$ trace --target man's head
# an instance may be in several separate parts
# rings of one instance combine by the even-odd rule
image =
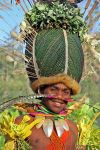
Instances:
[[[47,98],[43,100],[42,101],[43,104],[50,110],[55,113],[59,113],[66,108],[67,103],[68,103],[67,99],[70,99],[71,94],[71,90],[62,83],[57,83],[55,84],[47,85],[42,88],[41,89],[42,94],[44,94],[52,97],[53,98],[48,98],[47,100]]]
[[[53,112],[58,113],[59,113],[66,108],[66,105],[69,100],[71,95],[74,95],[78,93],[80,89],[80,87],[77,81],[72,78],[69,76],[65,74],[57,74],[57,75],[45,77],[41,77],[39,78],[31,84],[31,86],[34,92],[39,94],[41,93],[42,94],[46,95],[47,97],[50,96],[49,98],[44,98],[42,101],[43,104],[49,109]],[[40,89],[40,93],[39,93],[38,92]]]

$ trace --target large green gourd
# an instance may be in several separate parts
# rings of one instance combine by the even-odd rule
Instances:
[[[39,32],[33,41],[33,43],[32,54],[26,51],[26,57],[30,60],[31,60],[28,64],[27,70],[28,72],[29,77],[32,82],[36,80],[38,78],[36,74],[36,70],[37,70],[36,66],[38,66],[39,74],[40,78],[42,76],[49,76],[64,73],[65,69],[65,64],[66,62],[68,63],[67,74],[69,75],[79,82],[80,78],[81,79],[83,68],[84,59],[83,52],[80,39],[79,38],[77,34],[66,34],[66,37],[62,29],[50,29],[48,30],[43,30]],[[67,39],[68,45],[68,57],[66,61],[66,58],[66,42],[65,38]],[[33,73],[35,76],[35,78],[33,77],[32,76]],[[35,64],[34,61],[34,57],[35,59]]]
[[[50,29],[48,30],[44,30],[39,33],[38,34],[36,38],[35,47],[35,52],[36,60],[39,70],[40,70],[39,73],[41,76],[49,76],[61,73],[64,73],[66,60],[65,56],[66,46],[66,42],[63,30],[61,29]],[[67,73],[71,76],[78,81],[80,80],[82,74],[83,68],[84,57],[83,56],[83,51],[81,45],[80,39],[79,39],[78,35],[74,34],[67,34],[68,46],[68,69]]]

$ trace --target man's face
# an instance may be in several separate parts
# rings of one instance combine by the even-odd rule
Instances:
[[[66,108],[67,101],[65,100],[69,98],[70,98],[70,91],[64,84],[61,83],[55,84],[49,86],[45,88],[43,93],[46,95],[54,96],[53,97],[52,99],[44,100],[42,101],[45,106],[50,110],[55,113],[59,113]]]

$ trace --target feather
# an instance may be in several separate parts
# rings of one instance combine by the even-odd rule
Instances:
[[[29,96],[20,96],[7,101],[0,104],[0,112],[1,112],[5,109],[17,103],[21,103],[19,102],[23,103],[21,102],[27,103],[25,102],[29,103],[33,103],[35,99],[38,99],[45,96],[43,95],[31,95]]]
[[[1,6],[10,10],[12,10],[11,7],[10,7],[7,5],[0,2]]]
[[[87,2],[85,8],[85,10],[86,12],[86,8],[87,10],[91,2],[91,0],[87,0]]]
[[[88,26],[89,30],[92,30],[93,27],[100,18],[100,12],[94,17],[96,18],[91,17],[91,21],[93,22],[90,22]]]
[[[26,11],[22,4],[20,3],[19,2],[21,9],[22,9],[25,14],[26,12]]]
[[[29,10],[27,5],[25,1],[26,0],[23,0],[23,2],[28,12],[28,10]]]
[[[29,1],[31,0],[27,0],[30,5],[31,6],[32,6],[31,2]]]
[[[88,14],[86,18],[86,20],[90,17],[95,9],[99,3],[99,0],[96,0],[93,5]]]

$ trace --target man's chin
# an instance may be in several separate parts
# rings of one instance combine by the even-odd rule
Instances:
[[[59,114],[61,112],[61,108],[60,110],[56,109],[49,109],[54,113]]]

